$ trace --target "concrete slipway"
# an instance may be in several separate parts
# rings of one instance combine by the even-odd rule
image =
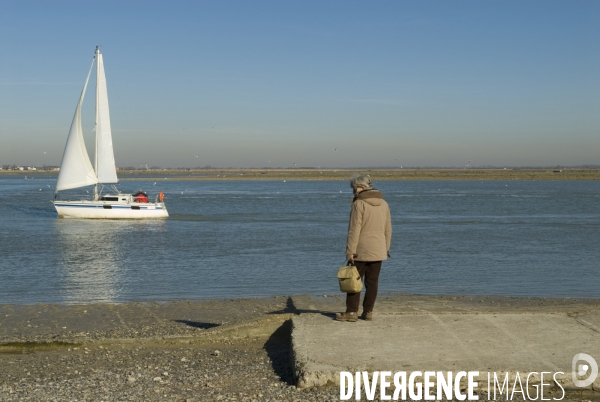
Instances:
[[[294,368],[299,387],[309,387],[340,383],[340,371],[356,372],[361,371],[405,371],[409,373],[415,371],[479,371],[480,388],[487,389],[487,373],[496,373],[500,379],[508,373],[512,385],[517,371],[525,384],[525,377],[531,372],[552,372],[544,377],[544,383],[552,382],[552,376],[556,372],[566,373],[556,377],[566,390],[583,390],[574,386],[572,376],[572,360],[577,353],[586,353],[600,362],[600,300],[548,299],[533,298],[424,296],[397,296],[379,297],[375,308],[374,321],[340,322],[334,320],[335,312],[345,311],[344,297],[292,296],[293,305],[300,314],[293,318],[292,336]],[[586,393],[600,392],[600,375],[595,382],[586,388]],[[561,390],[553,383],[556,392]],[[535,383],[532,375],[529,383]]]

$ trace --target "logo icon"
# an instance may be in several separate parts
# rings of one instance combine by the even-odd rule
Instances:
[[[572,366],[572,377],[574,385],[578,387],[587,387],[595,381],[598,376],[598,365],[594,358],[587,354],[583,353],[578,353],[573,357]],[[578,377],[583,377],[587,375],[590,376],[586,379],[578,379]]]

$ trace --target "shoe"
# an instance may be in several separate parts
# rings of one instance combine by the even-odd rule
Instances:
[[[356,322],[358,317],[357,313],[355,312],[347,312],[343,313],[337,313],[336,316],[336,320],[339,321],[352,322]]]
[[[364,310],[360,317],[362,319],[368,321],[372,321],[373,317],[373,313],[371,312],[364,312]]]

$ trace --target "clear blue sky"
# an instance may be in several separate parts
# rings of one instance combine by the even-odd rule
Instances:
[[[106,69],[117,165],[256,167],[320,166],[327,167],[376,166],[465,166],[470,159],[472,166],[600,164],[600,1],[226,1],[54,1],[0,0],[0,164],[59,165],[75,106],[97,44],[102,46]],[[91,143],[91,116],[85,129]],[[94,93],[88,92],[86,105],[90,105]]]

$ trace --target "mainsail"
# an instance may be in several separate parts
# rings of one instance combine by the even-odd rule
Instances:
[[[106,183],[110,184],[118,182],[114,158],[109,111],[107,88],[102,55],[98,48],[97,53],[97,99],[96,122],[96,171],[99,183]]]
[[[74,116],[65,148],[57,181],[56,192],[85,186],[97,184],[98,180],[97,176],[93,168],[85,146],[81,124],[81,108],[93,66],[93,61],[84,85]]]
[[[101,183],[112,184],[118,182],[113,150],[106,81],[102,55],[97,47],[96,53],[82,91],[75,113],[65,148],[57,181],[56,192],[64,190],[82,187]],[[92,165],[85,146],[81,122],[81,108],[93,66],[96,62],[96,147],[95,170]]]

